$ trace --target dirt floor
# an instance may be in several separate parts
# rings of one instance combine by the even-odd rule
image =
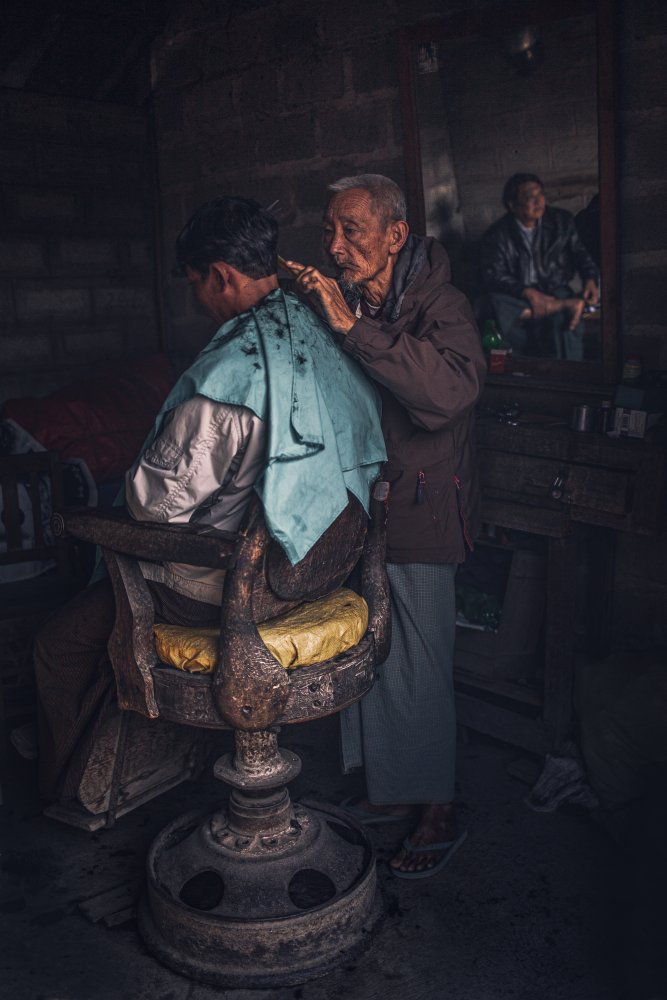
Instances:
[[[433,878],[410,882],[396,880],[385,862],[410,827],[383,827],[374,832],[385,915],[368,950],[357,960],[318,980],[296,987],[268,990],[223,990],[192,983],[160,966],[143,947],[131,909],[140,889],[145,855],[151,840],[169,819],[191,808],[217,805],[225,790],[209,775],[172,791],[121,819],[113,829],[89,834],[42,817],[35,793],[35,763],[22,760],[7,747],[2,818],[1,953],[0,997],[15,1000],[207,1000],[218,996],[234,1000],[446,1000],[617,1000],[621,995],[622,894],[618,877],[618,852],[610,838],[586,811],[566,808],[552,814],[535,814],[522,802],[528,788],[509,775],[506,767],[519,756],[518,750],[473,737],[459,748],[458,803],[469,837],[449,866]],[[284,731],[280,741],[300,753],[304,770],[291,789],[296,796],[335,801],[361,790],[361,777],[342,777],[338,770],[337,723],[334,718]],[[95,901],[105,890],[118,890],[119,925],[109,927],[95,917]]]

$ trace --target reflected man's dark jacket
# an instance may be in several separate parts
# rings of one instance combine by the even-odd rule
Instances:
[[[448,254],[436,240],[411,235],[399,256],[394,272],[392,289],[377,318],[361,316],[344,339],[344,347],[379,386],[383,404],[382,423],[388,455],[384,476],[392,483],[389,504],[387,559],[393,563],[461,563],[480,525],[480,502],[474,433],[474,407],[482,388],[486,369],[479,333],[466,297],[451,285]],[[357,303],[351,295],[347,300],[353,309]],[[418,490],[420,471],[423,475],[423,486]]]
[[[547,206],[541,222],[535,263],[538,277],[537,288],[544,293],[553,294],[558,289],[568,285],[577,272],[585,282],[588,278],[598,279],[598,268],[583,244],[576,230],[573,215],[565,210]],[[528,273],[529,252],[523,240],[515,217],[510,212],[492,225],[483,238],[481,248],[481,268],[483,289],[488,293],[503,293],[520,298],[525,287],[524,275]]]

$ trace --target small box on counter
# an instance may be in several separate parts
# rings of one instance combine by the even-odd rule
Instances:
[[[612,426],[608,433],[611,437],[625,436],[635,438],[643,438],[647,430],[657,424],[662,415],[658,413],[650,413],[644,410],[626,408],[617,406],[614,411],[614,418]]]
[[[507,357],[512,353],[511,348],[492,348],[489,353],[489,362],[488,369],[490,373],[504,373],[506,369]]]

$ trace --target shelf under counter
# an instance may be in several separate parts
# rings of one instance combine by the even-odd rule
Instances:
[[[662,435],[654,432],[649,439],[612,438],[605,434],[571,431],[564,415],[523,412],[515,424],[503,422],[492,416],[477,417],[477,440],[483,521],[508,531],[541,536],[546,547],[546,566],[543,656],[531,683],[514,676],[505,676],[492,662],[489,639],[483,651],[455,656],[455,676],[460,724],[537,753],[556,750],[572,733],[574,718],[572,699],[575,651],[574,619],[578,607],[586,600],[588,625],[587,648],[602,656],[609,645],[613,612],[613,582],[615,545],[618,532],[652,536],[662,528],[665,492],[665,450]],[[584,560],[589,584],[584,594],[577,591],[578,562]]]
[[[477,447],[483,503],[496,518],[499,514],[499,505],[507,504],[507,517],[515,528],[522,506],[531,531],[543,523],[546,534],[557,528],[560,513],[562,520],[605,527],[618,531],[652,534],[659,530],[663,516],[665,488],[665,449],[662,441],[611,437],[604,434],[572,431],[564,424],[549,417],[524,415],[515,426],[485,417],[477,420]],[[557,478],[562,480],[560,501],[553,498],[553,488]]]

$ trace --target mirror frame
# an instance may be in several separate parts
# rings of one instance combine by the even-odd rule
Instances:
[[[618,293],[620,288],[617,228],[617,175],[615,121],[616,116],[614,22],[613,0],[535,0],[528,9],[523,2],[511,2],[495,9],[469,11],[428,19],[398,31],[399,85],[404,141],[404,156],[409,225],[417,233],[425,233],[425,207],[422,176],[420,142],[416,98],[416,51],[419,43],[440,42],[474,34],[500,36],[527,22],[539,23],[592,13],[596,16],[597,55],[598,158],[602,292],[601,360],[596,362],[579,362],[534,358],[516,359],[512,366],[514,372],[538,376],[542,382],[565,383],[612,384],[618,379]],[[499,375],[492,380],[507,382],[508,376]],[[530,380],[533,387],[538,379]]]

